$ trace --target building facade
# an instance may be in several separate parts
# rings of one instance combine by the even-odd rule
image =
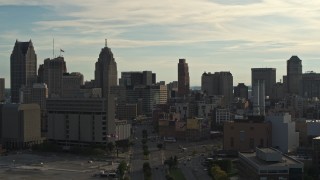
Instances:
[[[5,100],[5,79],[4,78],[0,78],[0,102],[4,102]]]
[[[320,73],[316,73],[312,71],[310,72],[305,73],[302,75],[301,92],[301,96],[307,98],[320,97]]]
[[[236,122],[230,121],[232,122],[226,122],[224,123],[223,144],[223,149],[226,150],[231,150],[243,152],[250,151],[254,151],[256,147],[271,147],[272,145],[272,127],[271,123],[259,122]]]
[[[185,59],[179,59],[178,68],[178,96],[181,97],[185,97],[189,95],[190,87],[190,82],[189,71],[188,64]]]
[[[8,149],[25,148],[30,148],[33,144],[37,144],[42,142],[40,127],[40,109],[39,105],[35,104],[6,104],[2,106],[2,143],[4,147]]]
[[[109,93],[112,86],[116,86],[118,81],[117,76],[117,64],[115,60],[112,52],[110,48],[108,47],[107,46],[107,42],[105,46],[105,47],[101,49],[98,60],[95,65],[95,84],[97,88],[101,88],[102,90],[102,97],[106,97]]]
[[[236,97],[248,99],[248,86],[247,86],[243,83],[239,83],[238,85],[234,87],[234,97]]]
[[[48,125],[48,139],[56,142],[61,145],[69,147],[76,145],[82,145],[97,144],[106,145],[106,143],[115,141],[115,109],[114,98],[110,95],[106,98],[71,98],[47,99]]]
[[[302,65],[301,61],[298,56],[293,56],[288,60],[287,61],[287,92],[291,94],[294,94],[299,95],[301,86],[300,84],[302,79]]]
[[[274,68],[252,68],[251,71],[251,83],[252,87],[258,80],[263,80],[265,83],[265,95],[271,97],[269,98],[273,98],[272,91],[272,89],[276,83],[276,69]]]
[[[63,74],[67,72],[66,63],[64,60],[64,57],[56,57],[58,58],[50,59],[48,58],[44,60],[43,68],[43,72],[42,76],[44,76],[42,78],[40,73],[39,75],[39,79],[44,81],[40,83],[44,83],[47,84],[49,97],[61,97],[62,91],[62,78]],[[42,72],[41,71],[42,65],[40,65],[38,71]]]
[[[16,103],[20,102],[20,94],[19,92],[21,87],[25,86],[28,87],[32,86],[32,84],[37,82],[37,55],[36,55],[32,41],[31,40],[27,42],[22,42],[16,41],[10,58],[11,88],[11,102]]]

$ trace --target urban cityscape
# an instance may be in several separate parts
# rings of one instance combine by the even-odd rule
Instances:
[[[28,7],[18,0],[13,2],[0,2],[0,21],[12,15],[12,20],[18,22],[19,17],[32,23],[32,30],[26,28],[25,35],[19,36],[18,30],[0,36],[6,43],[0,45],[0,57],[3,61],[0,71],[0,179],[99,179],[122,180],[309,180],[320,179],[320,73],[315,72],[319,64],[311,59],[316,57],[313,49],[317,49],[317,36],[309,39],[308,34],[313,35],[308,25],[312,24],[316,27],[315,3],[277,3],[272,0],[236,2],[231,0],[226,2],[201,0],[197,3],[170,2],[172,7],[158,3],[162,11],[157,11],[157,7],[142,0],[135,4],[119,2],[101,4],[97,2],[90,4],[79,2],[78,7],[58,0],[56,5],[34,2]],[[298,36],[286,28],[309,15],[312,20],[305,21],[306,29],[296,29],[300,34],[304,30],[305,43],[299,40],[287,41],[287,36]],[[245,11],[250,20],[242,19],[245,28],[228,31],[236,26],[231,22],[228,27],[225,23],[243,16]],[[271,18],[284,23],[279,30],[266,28]],[[267,65],[246,59],[255,59],[258,52],[265,56]],[[68,14],[61,20],[51,20],[53,11]],[[290,15],[283,19],[282,13],[297,11],[302,4],[300,16]],[[48,29],[63,34],[57,38],[46,35]],[[259,22],[248,32],[250,22],[255,16]],[[152,40],[157,33],[166,40]],[[4,29],[14,26],[6,19]],[[246,51],[238,61],[234,60],[241,51]],[[194,34],[196,39],[180,39]],[[211,60],[195,59],[204,55]],[[60,44],[69,44],[70,52]],[[211,15],[212,8],[217,8],[217,14]],[[259,34],[259,25],[266,29]],[[212,22],[219,33],[211,29]],[[270,31],[280,33],[275,38]],[[260,8],[261,12],[252,11],[252,8]],[[100,40],[100,46],[96,47],[96,39]],[[167,58],[166,53],[170,54],[170,61],[162,58]],[[39,18],[36,13],[48,15]],[[271,16],[267,18],[258,19],[267,14]],[[110,25],[102,28],[98,23]],[[128,48],[124,54],[120,47]],[[171,18],[163,18],[166,12]],[[11,10],[17,10],[14,17]],[[126,37],[126,31],[133,34]],[[154,13],[143,8],[151,8]],[[42,19],[35,22],[31,18]],[[280,7],[271,10],[276,4]],[[214,18],[215,23],[207,19]],[[149,59],[139,61],[141,57]],[[160,27],[163,22],[167,27]],[[175,51],[182,51],[179,56]],[[185,14],[183,10],[191,11]]]
[[[283,63],[287,63],[287,75],[283,76],[283,82],[276,82],[276,68],[251,68],[252,87],[240,83],[234,86],[232,73],[227,71],[215,72],[204,72],[201,77],[201,89],[190,89],[189,67],[186,59],[177,59],[177,81],[167,83],[157,80],[157,74],[147,70],[122,72],[119,79],[116,60],[106,40],[95,64],[94,79],[86,82],[81,72],[68,72],[66,62],[63,56],[44,59],[43,64],[37,65],[37,55],[32,40],[23,42],[16,40],[10,58],[11,86],[9,91],[5,87],[5,79],[1,78],[0,96],[1,100],[1,151],[5,158],[11,158],[13,152],[36,155],[43,153],[63,153],[93,158],[100,163],[97,168],[88,168],[77,173],[93,173],[95,177],[108,177],[126,179],[262,179],[280,178],[285,179],[302,179],[317,177],[320,147],[319,114],[320,74],[313,72],[302,73],[302,60],[295,54]],[[47,162],[34,162],[25,164],[16,157],[14,161],[1,167],[13,171],[54,171]],[[111,162],[108,168],[101,161]],[[59,171],[71,171],[67,168]],[[118,167],[112,166],[114,162]],[[92,159],[88,163],[94,163]]]

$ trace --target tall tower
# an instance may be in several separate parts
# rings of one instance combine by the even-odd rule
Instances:
[[[190,80],[189,75],[188,64],[187,64],[185,59],[179,59],[178,68],[178,96],[183,97],[188,95],[190,90]]]
[[[263,80],[258,80],[254,82],[253,87],[253,111],[254,115],[259,115],[257,116],[263,115],[264,117],[265,113],[265,81]]]
[[[95,86],[102,89],[102,96],[105,98],[110,91],[110,87],[112,86],[116,86],[117,84],[117,64],[114,59],[113,54],[110,48],[107,47],[107,42],[106,40],[105,47],[101,49],[98,60],[95,65]]]
[[[27,42],[20,42],[16,40],[10,59],[11,82],[11,100],[13,103],[17,103],[20,101],[19,98],[19,92],[20,88],[24,86],[27,87],[32,87],[33,83],[36,83],[37,79],[37,56],[35,52],[33,44],[31,40]]]
[[[302,79],[302,67],[301,60],[297,57],[299,56],[293,56],[288,60],[287,61],[287,92],[291,94],[299,94],[300,87],[300,83]]]
[[[271,97],[269,98],[273,98],[272,90],[274,86],[276,83],[276,69],[274,68],[252,68],[251,71],[252,72],[251,76],[252,80],[251,85],[254,86],[255,82],[257,82],[259,80],[264,80],[265,88],[265,95]]]
[[[43,79],[43,82],[40,83],[46,83],[48,87],[49,97],[56,96],[60,96],[61,98],[62,90],[62,78],[63,74],[67,72],[66,63],[64,60],[64,57],[59,56],[59,57],[53,59],[49,59],[49,58],[44,60],[44,64],[42,67],[40,64],[39,68],[39,77],[42,77],[39,79]],[[41,69],[40,68],[43,68],[42,72],[44,73],[40,74]],[[43,77],[40,76],[42,75]]]

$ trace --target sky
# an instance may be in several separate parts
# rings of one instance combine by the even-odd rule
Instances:
[[[82,72],[86,81],[94,78],[94,67],[101,49],[105,44],[105,38],[114,55],[118,68],[118,78],[122,71],[138,71],[149,70],[157,73],[157,81],[166,81],[166,83],[177,80],[177,66],[179,58],[185,58],[189,65],[190,81],[191,86],[201,86],[201,76],[203,72],[230,71],[233,75],[234,85],[241,82],[249,85],[251,81],[251,68],[268,67],[277,69],[277,82],[286,74],[286,61],[293,55],[297,55],[302,60],[303,72],[310,71],[320,72],[320,0],[303,1],[299,0],[158,0],[53,0],[0,0],[0,77],[6,78],[6,87],[10,87],[10,57],[15,41],[27,41],[32,40],[38,59],[38,65],[43,63],[44,58],[53,58],[53,37],[55,44],[55,56],[59,56],[59,50],[63,49],[68,72]]]

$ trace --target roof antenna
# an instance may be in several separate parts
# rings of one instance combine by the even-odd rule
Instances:
[[[107,39],[105,39],[105,47],[107,47]]]

